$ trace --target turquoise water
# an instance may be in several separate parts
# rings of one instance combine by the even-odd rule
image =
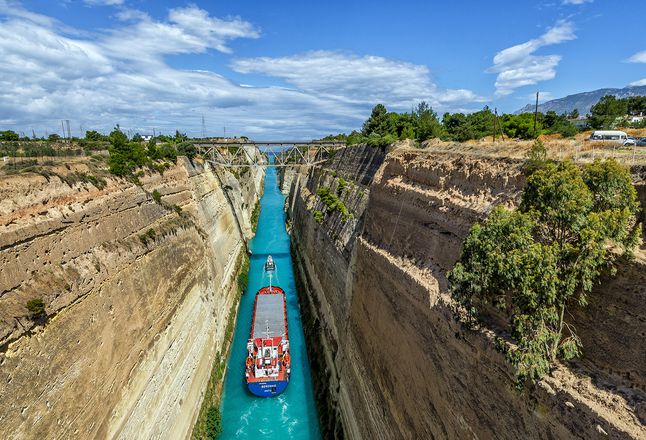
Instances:
[[[321,439],[299,307],[295,286],[290,253],[289,237],[285,229],[284,197],[279,191],[275,168],[268,168],[265,179],[265,190],[261,202],[261,211],[256,235],[249,245],[252,253],[250,260],[249,287],[241,298],[233,341],[228,361],[221,408],[223,431],[219,439]],[[276,271],[272,284],[282,287],[286,293],[291,356],[292,362],[290,382],[285,392],[275,398],[257,398],[249,392],[244,381],[244,364],[246,353],[246,344],[249,336],[255,292],[270,282],[263,272],[263,267],[267,254],[271,254],[276,264]]]

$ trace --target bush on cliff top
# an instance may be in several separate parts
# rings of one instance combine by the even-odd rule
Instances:
[[[580,354],[581,342],[569,320],[566,308],[577,303],[583,307],[587,302],[587,296],[605,268],[613,269],[617,258],[631,255],[639,239],[640,227],[636,224],[637,198],[629,172],[612,159],[604,162],[596,161],[582,169],[571,163],[545,163],[529,176],[519,209],[512,211],[498,206],[483,224],[475,224],[466,238],[460,260],[449,274],[452,294],[466,313],[467,321],[473,323],[477,318],[477,304],[490,303],[507,312],[511,334],[516,344],[507,351],[508,358],[516,368],[519,382],[538,379],[550,369],[558,358],[568,360]]]

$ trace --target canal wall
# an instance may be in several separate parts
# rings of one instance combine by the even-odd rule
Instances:
[[[235,263],[252,234],[251,215],[261,191],[263,170],[246,169],[236,176],[224,171],[215,172],[200,162],[181,158],[162,174],[149,172],[140,178],[140,186],[119,178],[105,177],[102,185],[87,178],[92,169],[85,162],[50,167],[45,171],[0,177],[0,382],[0,437],[6,439],[41,438],[187,438],[198,413],[215,357],[222,344],[229,314],[236,299]],[[25,304],[31,299],[43,299],[45,314],[31,318]]]
[[[515,387],[514,372],[494,344],[500,332],[493,321],[478,331],[465,331],[452,313],[453,302],[447,290],[446,275],[460,256],[462,242],[472,224],[485,218],[495,205],[515,206],[524,183],[520,160],[475,154],[438,153],[401,147],[387,153],[366,147],[350,148],[323,168],[286,170],[283,174],[283,191],[290,193],[286,205],[303,316],[323,432],[326,438],[377,439],[410,438],[587,438],[643,438],[646,434],[645,355],[642,342],[646,311],[646,261],[642,247],[634,261],[621,267],[617,278],[603,281],[590,295],[590,307],[573,310],[576,325],[584,344],[584,356],[579,361],[558,368],[533,388],[521,394]],[[643,170],[634,170],[640,196],[644,197]],[[331,192],[343,206],[329,198]]]

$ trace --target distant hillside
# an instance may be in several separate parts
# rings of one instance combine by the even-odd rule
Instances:
[[[612,88],[599,89],[594,91],[570,95],[563,98],[548,101],[539,105],[539,111],[544,113],[548,111],[554,111],[559,114],[570,112],[577,108],[581,115],[587,114],[592,106],[598,102],[604,96],[609,95],[613,95],[621,99],[633,96],[646,96],[646,86],[633,86],[620,89]],[[530,112],[534,112],[534,104],[529,104],[516,112],[516,114]]]

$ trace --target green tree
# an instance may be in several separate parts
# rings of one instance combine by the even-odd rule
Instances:
[[[183,142],[177,145],[177,154],[185,156],[192,160],[197,154],[197,150],[194,144],[190,142]]]
[[[49,141],[55,142],[60,140],[61,138],[59,134],[53,133],[54,134],[50,134],[47,139]]]
[[[93,130],[88,130],[85,135],[85,139],[89,141],[100,141],[105,140],[105,136],[98,132]]]
[[[428,139],[441,137],[443,129],[437,117],[437,115],[429,105],[425,101],[421,101],[418,105],[414,113],[416,117],[417,127],[417,138],[420,142]]]
[[[602,97],[599,102],[591,107],[590,114],[588,121],[591,127],[595,129],[603,129],[612,128],[615,126],[617,119],[626,115],[628,111],[628,105],[626,100],[619,100],[615,97],[611,95]]]
[[[1,131],[0,134],[0,140],[5,141],[18,141],[19,139],[19,135],[15,132],[11,130],[7,130],[5,131]]]
[[[370,117],[364,122],[362,130],[362,136],[369,136],[374,133],[379,135],[383,135],[388,134],[387,126],[388,122],[388,113],[386,107],[382,104],[376,104],[372,110]]]
[[[136,134],[132,137],[132,141],[135,142],[143,142],[143,138],[142,137],[139,133],[134,133]]]
[[[449,275],[453,297],[460,303],[470,319],[476,319],[480,303],[491,303],[508,313],[511,333],[517,344],[508,351],[508,358],[516,367],[519,380],[539,378],[548,371],[558,357],[567,360],[580,354],[581,343],[574,329],[569,323],[566,308],[574,302],[585,306],[586,296],[605,267],[613,267],[618,257],[630,255],[639,238],[640,226],[636,225],[637,199],[629,172],[612,159],[580,168],[569,162],[547,164],[529,176],[519,209],[512,211],[497,207],[484,223],[475,225],[466,238],[461,258]]]

